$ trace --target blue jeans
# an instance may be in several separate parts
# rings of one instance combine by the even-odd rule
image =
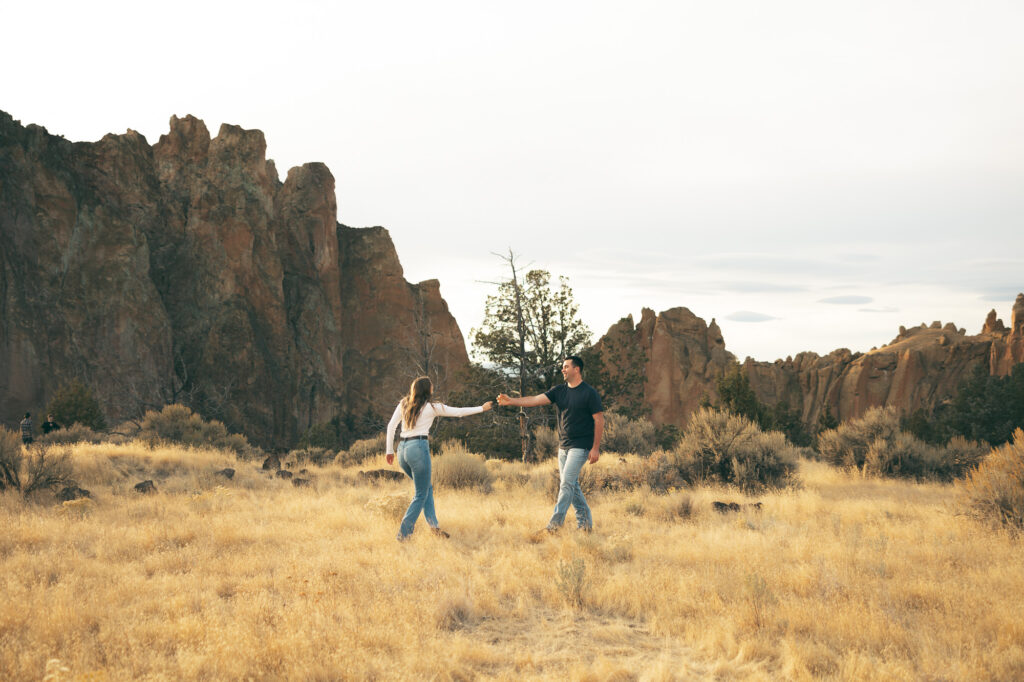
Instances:
[[[592,529],[593,524],[591,511],[586,501],[578,480],[581,469],[588,459],[589,455],[588,450],[581,448],[572,448],[568,450],[559,448],[558,454],[560,481],[559,492],[554,512],[548,524],[548,528],[558,528],[563,524],[570,504],[575,508],[578,528]]]
[[[439,526],[435,512],[431,475],[432,467],[428,441],[424,439],[401,441],[398,447],[398,465],[414,481],[415,495],[406,512],[400,526],[399,539],[403,539],[412,534],[416,522],[421,512],[430,526],[435,528]]]

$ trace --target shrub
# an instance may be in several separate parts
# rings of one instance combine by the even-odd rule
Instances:
[[[893,441],[900,430],[899,420],[893,408],[871,408],[860,418],[844,422],[834,429],[821,432],[818,436],[817,449],[822,459],[837,466],[854,467],[859,469],[863,467],[870,447],[877,440]]]
[[[439,454],[432,459],[432,469],[433,483],[439,487],[458,488],[476,488],[486,492],[490,492],[492,480],[491,473],[487,467],[483,456],[469,452],[464,445],[456,441],[447,441],[442,446]]]
[[[75,484],[70,456],[67,451],[58,451],[48,448],[36,448],[26,461],[26,475],[22,493],[27,494],[40,490],[51,490],[55,488]]]
[[[674,470],[674,474],[687,483],[714,482],[737,486],[749,491],[772,487],[779,487],[788,483],[797,466],[798,450],[779,432],[763,432],[750,420],[744,417],[704,407],[693,415],[677,447],[665,456],[658,458],[656,465]],[[659,479],[674,478],[669,473],[655,471],[653,477]]]
[[[911,434],[899,431],[888,438],[879,437],[869,444],[861,471],[866,475],[921,478],[931,476],[947,477],[949,473],[941,453],[938,449],[925,443]]]
[[[385,434],[381,433],[374,437],[355,441],[346,451],[339,452],[335,458],[335,463],[344,466],[350,466],[357,465],[372,457],[384,454],[386,447],[386,441]]]
[[[0,491],[8,489],[21,490],[21,473],[23,458],[23,452],[21,439],[16,433],[0,426]]]
[[[206,446],[233,451],[238,455],[254,454],[255,450],[241,434],[230,434],[223,423],[215,420],[207,421],[184,405],[174,404],[164,407],[160,412],[149,411],[145,414],[138,435],[139,439],[151,442],[167,441],[192,446]]]
[[[18,434],[0,427],[0,490],[12,489],[28,494],[36,491],[74,483],[69,455],[65,452],[55,453],[47,448],[32,448],[27,458]]]
[[[959,435],[951,438],[944,451],[944,458],[952,476],[961,477],[968,471],[976,467],[992,449],[988,444],[969,440]]]
[[[860,419],[850,420],[833,429],[819,433],[818,450],[824,460],[838,466],[856,468],[866,475],[919,478],[936,478],[947,480],[959,476],[976,464],[989,450],[988,446],[956,436],[944,447],[931,445],[912,434],[901,430],[900,420],[892,408],[871,408]]]
[[[64,444],[69,444],[82,442],[91,443],[99,443],[110,439],[108,437],[95,431],[89,427],[81,423],[75,423],[66,428],[62,428],[40,436],[38,442],[45,445]]]
[[[1011,442],[992,451],[975,470],[969,472],[965,480],[958,484],[958,501],[968,513],[981,519],[1018,530],[1024,529],[1024,430],[1018,428],[1014,433]]]
[[[106,422],[99,404],[90,390],[78,380],[74,380],[57,391],[47,407],[47,413],[52,414],[57,422],[68,427],[77,423],[86,426],[95,431],[101,431],[106,429]]]
[[[533,430],[534,442],[533,454],[536,461],[541,461],[550,457],[557,457],[559,446],[560,448],[560,440],[556,430],[552,428],[544,426],[539,426]]]
[[[530,480],[530,475],[522,464],[505,460],[497,459],[487,459],[485,463],[491,473],[493,480],[498,481],[503,481],[507,487],[524,487]]]
[[[659,435],[654,425],[648,420],[643,418],[631,419],[611,411],[605,414],[605,427],[601,444],[602,450],[625,454],[635,454],[646,457],[653,453],[659,447]]]
[[[656,437],[658,449],[663,450],[671,450],[675,448],[681,438],[682,433],[679,427],[673,424],[664,424],[656,428]]]
[[[336,453],[331,450],[319,447],[306,447],[292,450],[287,453],[286,458],[292,460],[298,465],[312,464],[320,467],[336,458]]]

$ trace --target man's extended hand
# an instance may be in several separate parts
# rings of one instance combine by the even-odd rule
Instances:
[[[597,462],[599,458],[600,454],[598,448],[595,447],[590,450],[588,461],[589,463],[593,464]]]
[[[501,393],[497,397],[497,401],[500,406],[507,406],[511,404],[512,399],[507,394]]]
[[[388,465],[392,465],[394,461],[394,454],[387,454],[386,456],[386,460]]]

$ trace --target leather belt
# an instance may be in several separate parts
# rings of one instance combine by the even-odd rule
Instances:
[[[419,435],[421,436],[404,437],[401,439],[402,441],[419,440],[428,440],[428,436],[424,435]]]

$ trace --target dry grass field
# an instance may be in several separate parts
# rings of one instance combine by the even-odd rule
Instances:
[[[85,444],[71,447],[77,480],[95,499],[61,505],[43,497],[27,501],[12,492],[0,496],[0,678],[7,680],[288,679],[509,679],[652,680],[693,679],[1024,680],[1024,572],[1021,540],[956,513],[953,486],[862,479],[822,464],[802,461],[798,487],[757,497],[763,508],[722,515],[712,510],[712,501],[754,502],[728,489],[701,488],[654,496],[648,491],[591,494],[596,532],[576,532],[572,512],[558,536],[532,537],[546,522],[554,502],[549,489],[552,461],[533,468],[490,461],[491,490],[435,486],[438,515],[450,539],[427,534],[422,518],[411,541],[396,542],[397,523],[413,489],[411,483],[361,483],[354,468],[326,467],[312,470],[314,485],[303,489],[257,471],[257,465],[218,451]],[[145,497],[131,488],[142,478],[155,479],[159,492]],[[229,482],[212,474],[227,465],[239,471]],[[606,455],[596,467],[624,466],[618,456]],[[385,467],[382,456],[361,468]]]

